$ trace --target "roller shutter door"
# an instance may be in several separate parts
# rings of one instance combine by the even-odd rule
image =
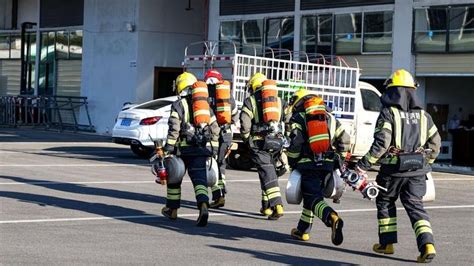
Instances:
[[[20,84],[21,68],[21,64],[20,60],[0,60],[0,96],[5,96],[20,95]]]
[[[362,78],[384,78],[388,77],[391,73],[392,67],[392,55],[389,54],[385,55],[370,55],[348,56],[343,57],[346,61],[351,66],[355,65],[355,60],[357,60],[361,69],[362,69],[361,74]]]
[[[417,54],[415,61],[415,70],[417,76],[474,76],[474,54]]]

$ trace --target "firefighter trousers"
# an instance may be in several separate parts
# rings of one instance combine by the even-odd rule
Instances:
[[[376,200],[378,224],[379,243],[383,245],[397,243],[397,218],[395,201],[400,197],[401,202],[407,213],[411,222],[416,237],[418,248],[421,252],[424,245],[429,243],[434,244],[434,239],[429,217],[423,206],[422,198],[426,191],[426,182],[425,175],[410,177],[394,177],[387,175],[379,174],[376,179],[376,182],[383,187],[387,188],[387,192],[381,190]]]
[[[183,160],[191,180],[194,187],[197,204],[198,208],[202,203],[209,203],[208,190],[207,186],[206,165],[207,156],[192,156],[181,157],[182,161]],[[180,208],[181,190],[181,183],[179,184],[167,185],[167,197],[166,206],[170,208],[175,209]]]
[[[328,206],[324,200],[323,191],[323,183],[324,179],[329,172],[312,169],[298,169],[301,174],[301,188],[303,196],[303,210],[297,228],[301,233],[310,233],[312,226],[314,217],[317,216],[326,226],[331,227],[331,221],[330,214],[333,212],[337,214],[330,206]]]
[[[251,148],[252,160],[256,166],[260,181],[261,188],[262,192],[262,209],[266,209],[275,207],[277,205],[282,205],[282,202],[280,189],[274,163],[274,157],[277,156],[278,152],[262,150],[254,147],[255,148]]]
[[[230,129],[227,131],[222,130],[219,139],[219,146],[217,156],[217,162],[219,169],[219,179],[217,184],[211,188],[212,192],[212,200],[216,200],[221,197],[224,197],[227,192],[226,187],[225,179],[226,161],[225,157],[232,144],[232,131]]]

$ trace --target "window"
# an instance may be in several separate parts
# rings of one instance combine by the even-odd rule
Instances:
[[[337,54],[361,54],[361,45],[362,19],[361,21],[362,15],[361,13],[352,13],[348,14],[341,14],[335,15],[335,48]]]
[[[371,111],[378,112],[382,109],[382,105],[380,99],[380,98],[374,91],[363,89],[361,89],[361,95],[363,106],[363,108],[367,111]]]
[[[391,53],[392,38],[393,11],[380,11],[378,12],[355,13],[345,14],[324,14],[312,16],[307,16],[302,18],[301,34],[301,45],[300,50],[309,53],[318,53],[326,55],[335,54],[351,54],[374,53]]]
[[[225,21],[221,23],[220,30],[220,41],[229,41],[229,43],[224,42],[220,44],[220,53],[234,53],[234,47],[231,43],[235,43],[238,52],[240,52],[248,54],[261,53],[262,49],[263,37],[263,20],[248,20],[244,21]]]
[[[19,34],[15,33],[0,33],[0,59],[20,59],[21,43],[21,39]]]
[[[14,34],[10,35],[10,58],[15,59],[20,59],[21,57],[21,35],[19,34]]]
[[[301,51],[305,51],[307,53],[316,53],[317,49],[316,48],[316,34],[317,30],[316,25],[316,17],[310,16],[312,17],[302,17],[301,22],[301,38],[300,49]]]
[[[454,7],[432,7],[415,10],[415,21],[413,47],[414,51],[419,52],[470,52],[474,51],[474,6],[458,6]]]
[[[82,57],[82,47],[83,35],[83,31],[81,30],[74,30],[76,31],[71,31],[70,34],[69,47],[70,59],[81,59]]]
[[[414,38],[415,50],[419,52],[442,52],[446,51],[446,40],[447,12],[447,8],[430,8],[428,9],[419,9],[415,10],[415,21]]]
[[[323,54],[332,54],[332,50],[331,49],[332,45],[333,21],[333,16],[331,15],[319,15],[316,21],[316,25],[318,30],[317,35],[316,48],[317,46],[317,52]]]
[[[41,35],[41,62],[46,62],[46,61],[50,62],[54,60],[54,56],[55,48],[54,46],[55,42],[55,32],[42,32]]]
[[[266,26],[265,39],[265,46],[276,49],[284,49],[293,50],[294,30],[294,22],[293,18],[272,18],[267,20]]]
[[[56,32],[56,58],[59,59],[68,59],[69,57],[69,32],[65,31],[60,31]]]
[[[363,44],[363,52],[391,52],[392,34],[392,12],[386,11],[384,12],[364,13],[364,21]]]
[[[0,35],[0,59],[6,59],[10,58],[10,38],[9,34]]]
[[[327,55],[332,54],[332,20],[333,15],[317,15],[319,16],[303,17],[302,20],[301,47],[300,46],[301,51],[305,51],[307,53],[318,53]]]
[[[221,23],[220,30],[220,40],[223,41],[228,41],[236,44],[239,45],[241,44],[241,21],[225,21]],[[233,53],[233,46],[230,44],[222,43],[220,47],[220,53]]]
[[[454,7],[449,9],[449,51],[455,52],[468,51],[474,51],[474,6],[469,7]]]
[[[242,53],[253,54],[256,50],[259,54],[262,50],[263,36],[263,20],[250,20],[242,22]]]

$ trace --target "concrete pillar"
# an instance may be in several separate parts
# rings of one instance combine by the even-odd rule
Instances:
[[[208,40],[219,40],[219,30],[220,26],[219,21],[220,0],[210,0],[209,2],[209,6],[208,31],[208,37],[207,35]]]
[[[300,37],[301,30],[300,32],[301,26],[301,0],[295,0],[294,22],[294,47],[293,49],[296,53],[300,51],[301,35]]]
[[[392,49],[392,70],[403,68],[414,74],[414,57],[411,52],[412,40],[413,12],[413,0],[395,0],[394,8],[393,25],[393,34],[392,36],[393,40]]]
[[[84,24],[83,51],[81,85],[81,96],[88,97],[91,119],[98,133],[111,133],[115,119],[124,102],[130,101],[135,103],[137,80],[137,32],[129,30],[128,24],[136,25],[138,0],[125,0],[121,1],[109,0],[84,0]]]

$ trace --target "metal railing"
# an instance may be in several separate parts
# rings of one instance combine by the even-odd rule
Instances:
[[[6,96],[0,97],[0,126],[8,126],[12,127],[23,126],[43,127],[47,129],[57,129],[61,131],[66,130],[96,132],[89,114],[87,97],[61,96],[54,95],[52,96]],[[81,124],[81,121],[86,121],[86,123]]]

